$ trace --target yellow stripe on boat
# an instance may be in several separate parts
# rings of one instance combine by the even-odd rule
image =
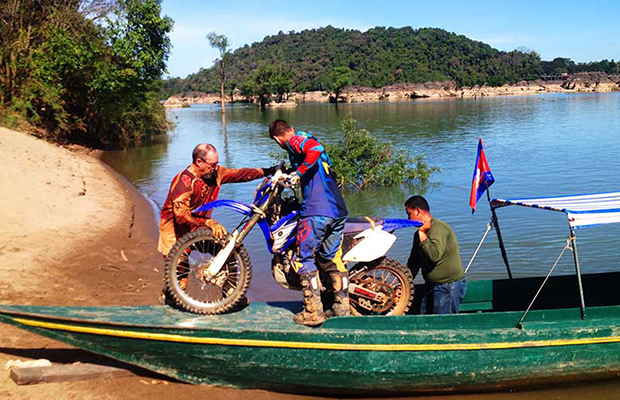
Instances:
[[[537,341],[507,342],[483,343],[423,344],[365,344],[306,342],[219,338],[197,337],[190,337],[179,335],[130,331],[125,330],[107,329],[54,323],[18,318],[12,319],[24,325],[48,329],[126,338],[185,343],[231,346],[303,349],[354,351],[385,351],[389,352],[400,351],[447,351],[470,350],[502,349],[596,344],[611,343],[620,343],[620,337],[616,336],[592,338],[545,340]]]

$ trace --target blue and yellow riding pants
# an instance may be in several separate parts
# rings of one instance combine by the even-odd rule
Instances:
[[[307,217],[302,217],[299,223],[297,237],[299,252],[297,264],[299,274],[315,272],[317,269],[317,264],[326,272],[336,271],[343,272],[347,271],[342,259],[342,245],[343,233],[345,225],[346,217],[338,218],[334,218],[322,216],[311,216]]]

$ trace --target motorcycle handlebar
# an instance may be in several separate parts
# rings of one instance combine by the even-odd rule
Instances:
[[[288,174],[286,177],[286,179],[282,179],[277,183],[282,187],[287,188],[291,188],[296,185],[292,183],[291,183],[288,178]]]
[[[283,169],[285,165],[285,161],[281,161],[276,168],[276,172],[274,174],[271,179],[272,180],[272,184],[276,184],[282,187],[286,188],[290,188],[296,185],[290,181],[291,175],[284,172]]]

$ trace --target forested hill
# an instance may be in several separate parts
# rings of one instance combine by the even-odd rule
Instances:
[[[453,80],[463,86],[482,84],[494,86],[525,79],[535,79],[541,74],[541,61],[538,53],[517,51],[507,52],[500,51],[482,42],[436,28],[390,28],[376,27],[365,32],[329,27],[286,33],[266,37],[262,42],[240,48],[229,55],[228,83],[241,88],[250,74],[262,64],[273,66],[290,74],[293,91],[321,90],[329,87],[330,74],[337,66],[350,69],[351,85],[378,87],[396,83],[416,83],[434,81]],[[219,87],[219,76],[213,67],[191,75],[184,79],[174,78],[165,82],[166,92],[170,94],[192,91],[216,92]]]

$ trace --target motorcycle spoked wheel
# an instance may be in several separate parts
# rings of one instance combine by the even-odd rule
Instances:
[[[358,269],[368,266],[369,270],[356,277],[351,278],[351,282],[356,284],[364,288],[383,293],[386,297],[386,301],[380,302],[367,299],[353,293],[349,293],[352,315],[360,316],[365,315],[404,315],[409,309],[413,301],[414,293],[414,288],[413,277],[409,268],[405,267],[393,258],[385,257],[378,263],[371,265],[364,263],[358,263],[350,270],[350,276],[353,276]],[[361,306],[360,302],[366,302],[366,307]],[[371,309],[367,309],[369,305]]]
[[[251,276],[251,262],[248,254],[244,247],[240,246],[235,249],[214,280],[216,282],[208,282],[204,279],[203,272],[209,266],[212,259],[223,247],[224,242],[213,238],[211,230],[206,228],[202,228],[188,233],[179,239],[171,250],[165,262],[165,284],[167,292],[177,306],[186,311],[198,314],[220,314],[230,311],[242,301],[249,287]]]

